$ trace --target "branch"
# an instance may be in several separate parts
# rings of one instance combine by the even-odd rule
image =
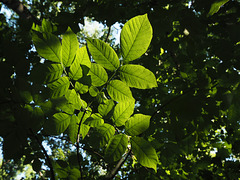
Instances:
[[[131,153],[131,148],[127,154],[126,154],[125,158],[123,157],[121,158],[113,170],[104,177],[105,180],[108,180],[113,179],[123,164],[124,164],[128,157]]]
[[[1,2],[6,5],[9,9],[11,9],[19,15],[19,17],[28,21],[30,20],[30,21],[34,22],[34,23],[39,25],[41,24],[40,20],[39,20],[33,15],[32,14],[26,7],[26,6],[22,5],[24,4],[18,0],[0,0],[0,2]]]
[[[47,152],[43,146],[41,142],[38,138],[36,134],[34,133],[32,129],[30,129],[31,132],[34,137],[39,145],[45,156],[50,169],[51,177],[52,180],[55,180],[55,177],[52,163],[50,158],[48,154],[47,153]]]

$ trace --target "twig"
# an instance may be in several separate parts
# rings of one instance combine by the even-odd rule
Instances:
[[[111,25],[108,30],[107,36],[106,37],[105,41],[106,43],[108,39],[111,31]]]
[[[113,179],[121,167],[125,162],[131,153],[131,148],[127,154],[126,154],[125,158],[123,157],[121,158],[113,170],[104,177],[104,179],[109,180],[109,179]]]
[[[104,159],[104,157],[100,154],[92,149],[84,147],[81,147],[81,149],[88,151],[90,151],[98,156],[102,159]]]
[[[30,131],[36,140],[44,154],[50,169],[51,177],[52,180],[55,180],[55,176],[52,163],[50,158],[48,154],[47,153],[47,152],[43,146],[41,142],[38,138],[36,134],[34,133],[32,129],[30,129]]]

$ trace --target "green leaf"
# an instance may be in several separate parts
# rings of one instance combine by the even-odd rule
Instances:
[[[120,79],[126,83],[129,87],[134,87],[140,89],[149,89],[155,87],[157,87],[157,82],[155,76],[151,71],[140,65],[133,65],[127,64],[129,65],[125,65],[119,68],[120,74]]]
[[[115,133],[115,128],[109,124],[105,123],[97,127],[96,128],[97,131],[100,135],[100,147],[102,147],[106,145],[110,139]]]
[[[85,124],[91,127],[97,127],[102,124],[104,123],[104,121],[101,116],[100,114],[96,113],[97,114],[92,114],[91,117],[87,118],[84,122],[84,124]]]
[[[27,91],[19,91],[20,96],[25,103],[30,103],[33,99],[32,94],[31,96],[31,92]]]
[[[120,63],[117,55],[115,51],[106,43],[100,40],[96,39],[87,39],[87,41],[88,47],[90,52],[93,57],[94,61],[95,61],[102,66],[107,69],[111,71],[113,71],[117,69],[119,67]]]
[[[78,110],[80,110],[81,106],[82,108],[82,102],[80,101],[82,101],[79,95],[79,93],[78,95],[74,89],[70,90],[68,90],[65,96],[69,103],[73,104],[74,108]]]
[[[77,80],[81,78],[82,77],[84,72],[82,71],[84,70],[83,67],[86,67],[90,69],[91,68],[91,64],[87,51],[86,46],[83,47],[77,50],[76,55],[76,56],[73,63],[70,67],[70,70],[69,77],[73,79],[73,80]]]
[[[37,34],[35,33],[34,33],[32,38],[33,40],[33,42],[37,50],[38,54],[44,58],[49,60],[55,62],[61,63],[62,59],[62,47],[60,42],[57,36],[54,35],[50,33],[44,33],[43,35],[43,39],[39,38]]]
[[[124,61],[127,62],[132,61],[138,58],[144,54],[148,48],[150,44],[152,37],[152,28],[147,16],[147,13],[143,15],[137,16],[129,20],[124,26],[121,33],[120,42]]]
[[[230,0],[218,0],[212,4],[209,12],[207,16],[208,16],[208,17],[213,15],[214,14],[218,12],[221,7],[222,6],[228,2]]]
[[[137,159],[141,165],[149,168],[153,168],[156,171],[157,166],[158,162],[158,157],[156,153],[156,150],[152,147],[150,143],[141,137],[132,137],[131,140],[131,144],[132,150]]]
[[[67,91],[70,85],[70,83],[68,77],[65,76],[58,79],[59,80],[52,82],[54,83],[49,84],[48,86],[51,90],[51,97],[54,98],[60,97],[64,95]]]
[[[76,142],[77,138],[78,129],[80,121],[80,118],[77,116],[73,115],[70,122],[68,129],[68,135],[70,139],[71,142],[74,143]],[[91,127],[87,125],[82,123],[80,129],[80,134],[82,138],[83,140],[84,138],[88,132],[90,128]]]
[[[117,125],[115,126],[120,126],[125,125],[125,123],[132,114],[133,114],[135,105],[135,101],[126,101],[124,102],[120,102],[115,106],[113,114],[113,122]]]
[[[75,57],[77,49],[79,49],[78,39],[77,38],[76,34],[72,31],[70,27],[68,27],[68,28],[64,35],[63,34],[62,43],[62,60],[63,64],[65,67],[69,67],[72,63]]]
[[[46,66],[47,68],[45,83],[50,83],[60,78],[63,72],[63,68],[61,64],[57,63],[52,63]]]
[[[42,22],[42,31],[45,32],[52,33],[53,31],[53,29],[50,21],[48,21],[45,19],[43,19]]]
[[[98,111],[101,115],[106,117],[111,110],[113,109],[114,105],[115,105],[113,100],[112,99],[108,99],[110,100],[105,101],[105,103],[100,104],[98,107]]]
[[[150,120],[151,116],[147,115],[140,114],[136,114],[133,116],[126,122],[125,127],[126,133],[131,136],[136,136],[142,133],[147,129],[148,129],[150,122]]]
[[[110,161],[118,161],[122,156],[125,152],[127,148],[128,143],[128,139],[126,135],[124,134],[118,134],[114,136],[113,137],[109,142],[105,151],[105,157]]]
[[[93,86],[92,85],[89,89],[89,93],[92,97],[96,97],[98,95],[99,91],[97,87]]]
[[[53,115],[53,119],[55,123],[56,131],[57,134],[60,134],[64,132],[68,127],[70,123],[71,117],[71,116],[64,113],[57,113]]]
[[[76,82],[75,85],[75,90],[81,94],[84,94],[88,92],[88,86],[83,84],[79,82]]]
[[[112,82],[111,80],[107,86],[107,90],[110,97],[114,100],[119,102],[124,101],[134,100],[132,96],[132,94],[130,88],[123,82],[119,80],[112,80]]]
[[[107,82],[108,78],[108,77],[107,73],[103,67],[98,64],[94,63],[93,62],[90,70],[89,73],[91,75],[92,85],[98,87],[96,86],[101,86],[105,84]]]

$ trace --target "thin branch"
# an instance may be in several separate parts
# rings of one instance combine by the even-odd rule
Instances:
[[[1,2],[6,5],[9,9],[11,9],[19,15],[19,17],[28,21],[30,20],[30,21],[34,22],[34,23],[39,25],[41,24],[40,20],[39,20],[34,16],[32,14],[26,7],[26,6],[22,5],[24,4],[18,0],[0,0],[0,2]]]
[[[107,174],[104,178],[106,180],[108,180],[113,179],[121,167],[125,162],[131,153],[131,148],[129,151],[125,156],[126,157],[123,156],[119,161],[113,170]]]
[[[111,25],[108,30],[107,36],[106,37],[105,42],[107,42],[110,35],[111,29]]]
[[[98,156],[102,159],[104,159],[104,157],[100,154],[92,149],[84,147],[81,147],[81,149],[88,151],[90,151]]]
[[[77,140],[76,139],[77,145],[76,149],[77,147],[77,155],[79,167],[81,180],[83,179],[82,173],[82,169],[80,157],[80,151],[79,153],[80,147],[80,131],[82,122],[85,115],[87,111],[87,107],[84,111],[84,112],[78,125]]]
[[[50,169],[51,177],[52,180],[55,180],[55,176],[52,163],[50,158],[48,154],[47,153],[47,152],[43,146],[41,142],[37,136],[33,131],[31,128],[30,131],[36,140],[44,154],[47,161],[48,165]]]

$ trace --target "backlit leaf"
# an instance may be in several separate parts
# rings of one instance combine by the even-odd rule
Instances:
[[[75,90],[81,94],[84,94],[88,92],[88,86],[83,84],[79,82],[76,82],[75,85]]]
[[[142,133],[147,129],[148,129],[150,122],[150,120],[151,116],[147,115],[139,114],[135,114],[135,115],[131,117],[127,122],[126,120],[125,129],[127,134],[131,136],[136,136]]]
[[[48,86],[51,90],[51,97],[54,98],[60,97],[64,95],[67,91],[70,85],[70,83],[68,77],[65,76],[58,79],[59,80],[52,82],[54,83],[49,84]]]
[[[113,109],[114,105],[115,105],[113,100],[111,99],[108,100],[104,102],[106,103],[103,103],[98,106],[98,112],[103,116],[107,116],[109,112]]]
[[[76,56],[72,65],[70,66],[70,70],[69,77],[73,79],[73,80],[77,80],[81,78],[82,77],[84,72],[83,71],[84,66],[90,69],[91,68],[91,64],[87,51],[86,47],[82,47],[82,48],[77,49],[76,54]]]
[[[155,87],[157,87],[157,83],[156,79],[154,75],[151,71],[140,65],[133,65],[127,64],[129,65],[125,65],[119,68],[120,74],[120,79],[126,83],[129,87],[134,87],[140,89],[149,89]]]
[[[92,85],[95,86],[101,86],[107,82],[108,78],[108,77],[107,73],[103,67],[98,64],[94,63],[92,63],[91,68],[89,72],[90,76],[91,74]]]
[[[141,165],[149,168],[153,168],[156,171],[157,166],[158,162],[158,157],[156,153],[156,150],[152,147],[150,143],[141,137],[133,137],[132,136],[131,141],[132,150],[137,159]]]
[[[120,102],[115,106],[113,114],[113,122],[117,125],[115,126],[120,126],[125,125],[125,123],[128,119],[133,113],[134,111],[135,101],[126,101],[124,102]]]
[[[62,47],[60,42],[57,36],[54,35],[50,33],[44,33],[43,35],[43,39],[39,38],[37,34],[34,33],[32,38],[33,40],[33,42],[37,50],[38,54],[44,58],[49,60],[55,62],[61,63],[62,59]]]
[[[47,68],[45,83],[50,83],[56,80],[61,77],[61,76],[63,72],[63,68],[61,64],[59,63],[52,63],[46,66]]]
[[[64,132],[68,127],[70,123],[71,117],[71,116],[64,113],[57,113],[53,115],[53,117],[55,124],[57,134],[60,134]]]
[[[89,47],[90,52],[93,57],[94,61],[95,61],[102,66],[107,69],[111,71],[115,70],[119,67],[120,63],[117,55],[115,51],[106,43],[100,40],[96,39],[87,39],[88,49]]]
[[[105,151],[105,157],[110,161],[118,161],[122,156],[125,152],[127,148],[128,143],[128,139],[126,135],[124,134],[118,134],[114,136],[113,136],[109,142]]]
[[[84,125],[85,124],[91,127],[97,127],[102,124],[104,123],[104,121],[101,116],[102,115],[95,113],[97,114],[93,114],[88,118],[84,121]]]
[[[222,6],[228,2],[230,0],[218,0],[212,4],[209,12],[207,16],[211,16],[216,13],[218,12],[221,7]]]
[[[63,34],[62,43],[62,60],[63,64],[65,67],[69,67],[72,63],[75,57],[77,49],[79,49],[79,46],[77,37],[75,33],[74,34],[70,27],[68,27],[68,28],[64,35]]]
[[[80,119],[78,116],[73,115],[70,122],[68,129],[68,134],[70,139],[72,143],[75,143],[77,139],[78,127],[79,127]],[[90,128],[91,127],[87,125],[82,123],[80,129],[80,134],[82,138],[83,140],[84,138],[88,132]]]
[[[123,82],[119,80],[112,80],[112,82],[111,80],[107,86],[107,89],[108,93],[112,99],[119,102],[124,101],[134,100],[133,99],[132,94],[130,88]]]
[[[124,61],[127,62],[132,61],[138,58],[144,54],[148,48],[150,44],[152,37],[152,28],[147,16],[147,13],[143,15],[137,16],[129,20],[124,26],[122,30],[120,39],[121,43],[121,48],[123,56]]]
[[[115,129],[112,125],[105,123],[101,125],[97,127],[96,128],[97,132],[101,135],[100,140],[100,147],[102,147],[106,145],[110,139],[115,133]]]
[[[79,93],[78,95],[74,89],[70,90],[68,90],[65,96],[66,96],[66,98],[70,104],[71,103],[74,107],[75,109],[80,110],[81,106],[82,106],[82,102],[80,101],[82,101],[79,95]]]

